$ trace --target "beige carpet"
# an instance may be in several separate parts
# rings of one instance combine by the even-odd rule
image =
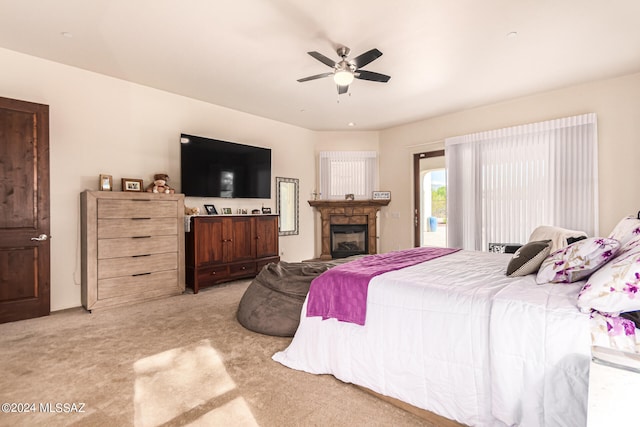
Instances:
[[[189,293],[174,297],[89,314],[81,308],[66,310],[41,318],[0,325],[0,403],[16,403],[11,409],[31,412],[19,413],[0,413],[0,426],[129,426],[405,426],[429,425],[424,421],[331,376],[317,376],[289,369],[271,360],[272,354],[286,347],[291,339],[261,335],[244,329],[235,319],[237,305],[249,281],[239,281],[204,290],[196,295]]]

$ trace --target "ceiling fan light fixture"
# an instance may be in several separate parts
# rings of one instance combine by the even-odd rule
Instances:
[[[346,86],[350,85],[353,81],[354,80],[354,76],[352,72],[348,70],[337,70],[334,74],[333,78],[335,83],[340,86]]]

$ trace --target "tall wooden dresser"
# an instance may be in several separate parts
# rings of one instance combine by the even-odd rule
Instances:
[[[82,305],[88,310],[124,305],[182,293],[185,287],[184,240],[184,195],[131,192],[87,191],[81,193],[81,258],[82,268],[81,291]]]

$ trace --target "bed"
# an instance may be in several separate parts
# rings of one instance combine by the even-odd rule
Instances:
[[[580,270],[570,283],[537,283],[537,274],[508,277],[505,273],[513,255],[460,250],[403,268],[379,274],[370,279],[366,299],[366,321],[362,324],[338,320],[331,316],[307,316],[310,293],[303,305],[300,323],[290,346],[272,356],[274,360],[288,367],[314,374],[330,374],[342,381],[354,384],[466,425],[493,426],[513,425],[528,426],[586,426],[589,371],[594,330],[592,310],[578,307],[576,303],[592,271]],[[568,246],[594,244],[593,238]],[[559,263],[550,256],[552,267]]]

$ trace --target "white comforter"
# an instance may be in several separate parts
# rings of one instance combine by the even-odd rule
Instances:
[[[317,374],[331,374],[343,381],[357,384],[469,425],[582,426],[586,424],[588,370],[591,344],[588,315],[580,313],[575,304],[577,294],[583,283],[535,285],[534,276],[507,278],[504,273],[511,255],[461,251],[444,257],[375,277],[369,285],[366,321],[364,326],[328,319],[306,318],[306,302],[303,308],[300,326],[287,349],[274,355],[273,359],[291,368]]]

